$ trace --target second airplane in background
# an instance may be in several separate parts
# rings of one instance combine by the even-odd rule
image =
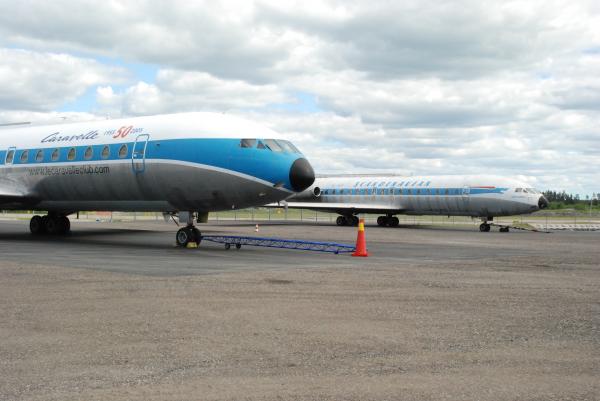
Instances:
[[[302,208],[335,212],[341,215],[336,219],[337,225],[357,225],[359,213],[381,214],[376,221],[381,226],[398,226],[399,220],[395,214],[421,215],[469,216],[482,219],[481,231],[490,231],[491,226],[488,222],[497,216],[507,216],[532,213],[548,206],[548,201],[540,192],[526,184],[512,179],[494,176],[357,176],[319,176],[311,187],[280,204],[292,208]],[[508,227],[501,227],[501,231],[508,231]]]

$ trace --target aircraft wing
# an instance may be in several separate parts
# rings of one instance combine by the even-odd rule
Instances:
[[[363,213],[401,213],[403,209],[398,209],[386,208],[381,205],[377,205],[361,203],[346,203],[338,202],[340,203],[328,202],[327,203],[321,202],[294,202],[280,201],[282,202],[269,204],[265,207],[280,207],[296,209],[309,209],[314,210],[335,212],[339,214],[347,214],[342,212]]]
[[[14,181],[3,176],[0,180],[0,206],[13,205],[32,205],[36,203],[35,197],[27,191],[23,189],[21,185]]]

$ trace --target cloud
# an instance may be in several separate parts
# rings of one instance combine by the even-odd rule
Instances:
[[[83,94],[87,89],[96,85],[111,82],[121,82],[126,75],[125,71],[116,67],[103,65],[94,60],[75,57],[67,54],[41,53],[23,50],[0,48],[0,89],[0,109],[9,110],[51,111]]]
[[[227,112],[233,109],[241,110],[251,108],[261,108],[270,104],[289,102],[294,100],[275,85],[255,85],[237,80],[223,80],[202,72],[194,72],[166,69],[158,72],[155,85],[141,82],[129,87],[122,92],[115,92],[112,87],[100,87],[97,91],[97,97],[99,108],[102,112],[111,112],[115,115],[144,115],[171,112],[209,110]]]
[[[0,2],[0,44],[21,62],[3,56],[0,62],[1,110],[25,112],[56,111],[62,105],[94,89],[96,103],[88,110],[99,115],[137,115],[194,110],[211,110],[246,115],[277,130],[297,144],[321,172],[390,172],[424,174],[479,174],[483,172],[529,177],[542,187],[595,192],[599,176],[600,126],[600,6],[594,1],[541,0],[495,2],[414,0],[402,1],[325,1],[281,2],[272,0],[208,2],[160,1]],[[123,70],[129,62],[155,65],[156,77],[129,82]],[[310,99],[311,107],[291,107],[301,97]],[[109,66],[114,59],[124,61],[123,66]]]

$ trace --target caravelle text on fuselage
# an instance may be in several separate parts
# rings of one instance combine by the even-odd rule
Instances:
[[[193,225],[193,215],[199,220],[206,220],[208,212],[257,206],[282,200],[309,187],[314,182],[314,173],[310,164],[291,142],[279,139],[276,133],[255,123],[229,115],[214,113],[183,113],[176,114],[54,125],[0,129],[0,210],[43,210],[49,213],[44,216],[34,216],[29,223],[32,233],[66,233],[70,226],[68,215],[82,210],[123,211],[153,211],[179,214],[189,225],[178,232],[176,241],[181,245],[198,239],[199,233]]]

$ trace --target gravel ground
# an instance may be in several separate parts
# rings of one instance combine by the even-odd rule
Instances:
[[[408,230],[388,231],[374,228],[367,232],[374,248],[397,246],[396,258],[368,258],[359,263],[345,255],[348,264],[306,268],[291,250],[290,268],[227,272],[227,258],[218,258],[224,272],[216,274],[161,276],[78,268],[0,260],[0,400],[550,400],[600,400],[600,236],[592,233],[541,237],[537,234],[493,235],[447,230]],[[432,259],[403,258],[402,246],[417,246],[432,247]],[[451,259],[444,259],[439,245],[465,248]],[[482,246],[494,251],[494,257],[484,260],[476,256]],[[294,227],[273,227],[272,232],[282,234]],[[322,236],[326,239],[336,227],[324,227]],[[129,253],[127,245],[111,251]]]

